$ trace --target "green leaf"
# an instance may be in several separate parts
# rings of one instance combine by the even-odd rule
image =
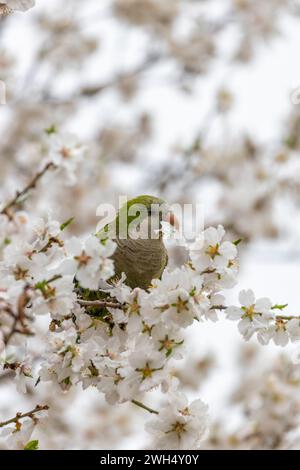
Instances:
[[[39,447],[39,441],[37,440],[31,440],[33,441],[29,441],[24,448],[24,450],[37,450],[39,449],[38,445]]]
[[[46,280],[42,280],[44,281],[41,281],[35,284],[35,286],[34,286],[36,290],[40,290],[43,293],[45,290],[48,284]]]
[[[57,133],[57,129],[55,125],[54,124],[49,127],[45,129],[45,133],[48,135],[51,135]]]
[[[243,238],[239,238],[241,239],[238,239],[232,242],[235,246],[238,246],[243,240]]]
[[[60,229],[62,231],[63,231],[74,221],[74,217],[72,217],[66,221],[65,222],[61,224]]]
[[[285,309],[288,305],[289,304],[282,304],[284,305],[277,304],[271,307],[272,310],[278,309],[276,310],[281,310],[281,311]]]

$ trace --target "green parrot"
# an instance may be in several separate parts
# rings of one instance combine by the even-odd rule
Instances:
[[[113,239],[117,245],[113,258],[115,265],[115,271],[117,278],[121,277],[122,273],[125,273],[126,277],[125,283],[133,288],[137,287],[148,289],[151,283],[152,279],[160,278],[168,262],[168,255],[163,240],[161,223],[164,221],[178,228],[178,223],[174,214],[169,210],[167,205],[164,200],[153,196],[146,195],[142,195],[128,201],[121,208],[116,216],[116,220],[111,223],[106,225],[97,235],[101,238],[105,238],[114,226],[114,232]]]

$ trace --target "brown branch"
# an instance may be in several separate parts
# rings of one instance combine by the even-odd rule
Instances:
[[[91,97],[100,93],[104,91],[109,88],[119,85],[124,80],[128,78],[133,78],[137,76],[151,68],[152,66],[157,64],[161,60],[162,56],[159,54],[151,54],[146,58],[144,62],[135,68],[134,70],[118,74],[116,77],[101,84],[90,86],[84,87],[79,91],[78,96],[84,96]]]
[[[82,306],[88,307],[92,307],[105,308],[105,307],[110,308],[122,308],[122,304],[116,302],[100,301],[87,301],[78,299],[77,302]]]
[[[208,274],[212,274],[216,272],[216,269],[214,268],[208,268],[204,270],[200,273],[201,275]]]
[[[0,214],[5,214],[9,217],[9,210],[18,204],[20,198],[26,196],[26,195],[30,190],[35,188],[38,182],[44,175],[49,169],[55,168],[55,167],[54,163],[50,162],[43,168],[43,169],[36,174],[26,187],[22,190],[17,192],[15,197],[8,202],[5,206],[0,212]]]
[[[4,344],[7,346],[10,340],[14,334],[15,334],[17,325],[18,319],[17,317],[14,317],[14,321],[12,326],[11,327],[10,332],[5,336],[4,337]]]
[[[30,291],[33,289],[39,289],[38,284],[31,286],[30,284],[26,284],[17,302],[17,312],[15,313],[9,303],[0,304],[0,311],[4,312],[9,315],[12,319],[12,323],[10,326],[9,332],[4,336],[4,343],[6,347],[11,339],[15,334],[26,336],[33,336],[34,334],[28,327],[26,324],[26,320],[32,320],[26,314],[25,310],[30,301]],[[62,275],[55,275],[46,282],[47,285],[59,279],[61,279]],[[3,301],[0,297],[0,302]]]
[[[10,419],[6,421],[0,422],[0,428],[13,423],[18,424],[20,420],[28,417],[32,419],[36,419],[34,415],[39,412],[48,410],[50,406],[46,405],[37,405],[34,409],[26,413],[17,413],[15,417]]]
[[[11,325],[9,333],[4,336],[4,344],[7,346],[13,335],[18,334],[29,336],[32,336],[33,334],[28,328],[25,322],[26,316],[25,309],[30,299],[28,295],[28,291],[30,290],[30,286],[26,285],[23,291],[18,300],[17,305],[17,313],[14,313],[10,305],[8,304],[0,307],[0,311],[3,311],[10,315],[13,319],[12,325]],[[20,323],[21,328],[18,327]]]
[[[149,413],[158,415],[159,413],[159,412],[143,404],[143,403],[133,399],[134,400],[131,400],[132,403],[137,406],[149,412]]]

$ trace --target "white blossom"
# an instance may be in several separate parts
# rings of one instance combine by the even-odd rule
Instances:
[[[184,341],[183,331],[173,327],[168,327],[164,324],[157,323],[151,330],[151,337],[153,341],[153,347],[158,351],[164,353],[167,357],[171,356],[177,358],[181,358],[183,353],[182,348]]]
[[[32,375],[32,370],[31,365],[26,362],[22,362],[24,363],[19,364],[15,372],[15,376],[16,388],[19,393],[23,393],[23,394],[27,393],[27,387],[30,380],[33,376]]]
[[[15,427],[5,427],[1,434],[2,436],[6,438],[5,442],[9,449],[16,450],[23,450],[26,445],[30,440],[35,427],[34,420],[28,419],[22,423],[20,429],[16,429]]]
[[[227,241],[223,241],[225,231],[223,227],[219,225],[217,229],[212,227],[206,229],[202,235],[191,245],[190,252],[191,259],[195,268],[200,272],[209,268],[219,270],[227,268],[230,262],[236,258],[237,254],[236,246],[232,243]]]
[[[76,181],[76,173],[78,166],[83,160],[85,156],[86,150],[85,146],[82,145],[74,135],[70,134],[59,134],[55,132],[50,134],[50,142],[49,157],[51,162],[58,167],[58,169],[62,171],[67,183],[70,185],[74,185]]]
[[[108,240],[104,243],[102,243],[97,236],[91,236],[84,242],[82,242],[78,239],[74,237],[66,242],[65,246],[69,258],[63,264],[62,268],[65,272],[74,274],[82,287],[94,290],[98,289],[100,280],[107,280],[114,275],[114,268],[113,261],[109,258],[114,252],[116,244],[110,240]]]
[[[189,404],[187,398],[181,394],[171,395],[169,403],[161,409],[158,416],[146,424],[146,428],[154,437],[154,447],[160,449],[199,449],[200,445],[206,434],[208,422],[207,406],[200,400],[196,400]]]
[[[32,308],[36,315],[41,315],[50,313],[53,318],[57,318],[66,316],[70,314],[76,298],[74,291],[73,276],[62,276],[64,277],[59,277],[50,282],[46,281],[41,281],[37,287],[38,294],[34,300]]]
[[[1,5],[6,5],[8,9],[9,12],[9,10],[16,11],[23,11],[23,12],[35,6],[35,0],[1,0]]]
[[[292,319],[287,322],[286,329],[287,330],[292,342],[295,342],[300,340],[300,322],[299,318],[296,318]]]
[[[231,320],[239,320],[238,327],[240,332],[246,340],[250,339],[254,333],[268,326],[272,317],[271,311],[272,303],[268,298],[263,298],[256,300],[252,290],[242,290],[239,295],[239,300],[241,304],[241,308],[232,306],[226,309],[226,316]]]
[[[142,348],[134,352],[129,356],[128,365],[127,367],[120,368],[119,373],[123,379],[120,385],[120,392],[123,397],[134,397],[138,392],[150,390],[161,383],[165,374],[163,368],[165,361],[165,356],[161,353],[154,351],[149,348],[146,349],[141,347]]]

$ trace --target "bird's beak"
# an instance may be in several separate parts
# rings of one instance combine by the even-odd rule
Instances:
[[[168,212],[165,218],[165,221],[169,223],[172,226],[178,231],[180,229],[180,225],[178,220],[174,213],[170,211],[171,212]]]

